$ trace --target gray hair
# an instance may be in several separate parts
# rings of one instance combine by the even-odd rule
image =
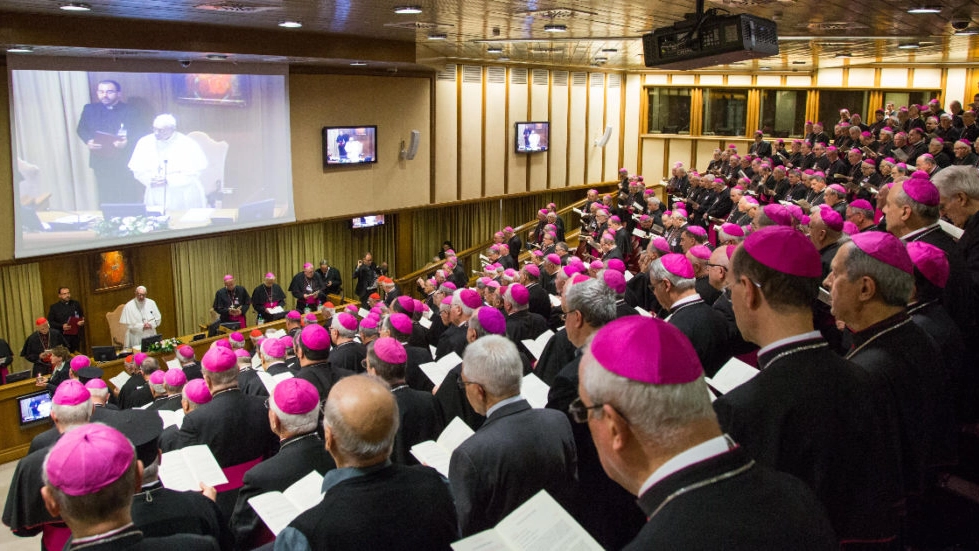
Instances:
[[[461,292],[465,289],[458,289],[452,293],[452,305],[460,307],[464,315],[471,316],[475,309],[469,307],[465,305],[461,298]]]
[[[669,448],[674,447],[687,426],[692,422],[703,419],[716,419],[703,376],[690,383],[673,385],[656,385],[634,381],[609,372],[600,365],[591,354],[589,344],[581,361],[582,374],[581,385],[593,403],[610,405],[625,418],[642,439],[656,442],[658,446]]]
[[[579,311],[585,322],[591,327],[596,328],[601,327],[616,318],[615,292],[601,281],[596,278],[573,285],[564,292],[566,308],[570,311]]]
[[[894,196],[896,202],[901,205],[909,206],[914,214],[924,220],[930,223],[937,221],[940,213],[939,205],[931,206],[920,203],[909,196],[907,194],[902,186]],[[893,188],[890,193],[894,193]]]
[[[351,338],[355,337],[357,333],[357,329],[351,330],[346,328],[341,324],[338,316],[332,318],[332,321],[330,325],[330,329],[338,331],[339,335],[345,338]]]
[[[150,383],[149,385],[155,394],[167,394],[167,389],[165,384],[158,384]]]
[[[155,358],[149,356],[144,359],[139,367],[143,374],[147,376],[151,374],[160,369],[159,361]]]
[[[656,280],[668,280],[677,291],[684,291],[695,288],[696,282],[696,278],[683,278],[668,271],[662,264],[662,259],[658,258],[652,262],[649,268],[649,276],[651,281]]]
[[[372,459],[386,452],[389,454],[393,446],[400,422],[400,415],[396,400],[393,405],[390,431],[380,439],[371,441],[366,439],[347,424],[335,401],[327,400],[324,407],[324,416],[323,425],[328,428],[334,433],[336,445],[345,453],[361,460]],[[376,384],[384,385],[379,380]]]
[[[212,372],[205,368],[202,371],[204,379],[210,382],[212,386],[226,386],[234,384],[237,387],[237,379],[239,372],[237,368],[219,372]]]
[[[950,166],[937,173],[934,177],[932,181],[939,191],[942,198],[949,198],[959,193],[963,193],[968,197],[972,199],[979,199],[979,174],[973,167],[961,166]]]
[[[470,318],[468,322],[468,327],[475,332],[477,340],[478,339],[489,334],[479,321],[478,316],[478,311],[483,308],[493,308],[490,306],[483,306],[475,310],[474,314]]]
[[[529,309],[529,302],[526,304],[518,304],[512,297],[511,291],[513,287],[509,286],[506,292],[503,296],[504,301],[511,306],[513,311],[521,311]]]
[[[82,425],[89,422],[92,412],[93,406],[91,398],[79,404],[71,405],[52,404],[51,412],[57,419],[58,424],[68,426]]]
[[[499,397],[508,397],[520,393],[523,371],[523,365],[517,349],[513,342],[505,337],[496,335],[488,335],[478,339],[467,346],[464,354],[462,371],[474,382],[479,383],[489,394]]]
[[[177,124],[175,117],[171,114],[165,113],[166,114],[161,114],[156,117],[153,122],[153,128],[176,128]]]
[[[283,431],[290,434],[305,434],[310,433],[316,430],[319,417],[319,409],[318,407],[304,414],[292,414],[284,413],[275,403],[274,399],[269,399],[268,403],[270,410],[274,412],[279,421]]]
[[[865,276],[874,280],[877,290],[876,295],[887,304],[891,306],[905,306],[910,300],[914,287],[914,279],[913,275],[876,259],[861,250],[851,243],[843,245],[849,252],[845,259],[846,277],[850,282]]]
[[[367,344],[366,355],[371,367],[376,371],[378,377],[389,383],[396,381],[404,381],[406,372],[406,363],[393,364],[379,358],[375,350],[375,345],[376,341]]]
[[[370,338],[379,335],[379,330],[377,326],[373,327],[369,327],[359,326],[359,332],[362,337]]]
[[[107,397],[109,392],[108,388],[89,388],[90,393],[93,398],[101,399]]]

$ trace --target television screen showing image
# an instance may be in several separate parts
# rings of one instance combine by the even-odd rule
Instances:
[[[23,425],[43,421],[50,418],[52,403],[50,394],[46,391],[42,391],[19,397],[18,401],[20,413],[20,424]]]
[[[376,163],[377,159],[376,153],[377,147],[376,134],[377,126],[361,126],[357,127],[324,127],[322,131],[323,137],[324,166]]]
[[[79,250],[126,246],[138,243],[293,222],[290,131],[287,76],[282,69],[242,65],[218,68],[241,73],[182,73],[149,61],[134,63],[121,72],[105,60],[20,58],[9,61],[12,171],[15,185],[7,199],[15,201],[15,257],[24,258]],[[273,202],[271,215],[254,218],[244,207],[266,199]]]
[[[515,125],[516,153],[523,153],[543,152],[548,150],[549,142],[549,122],[518,122]]]
[[[385,224],[384,223],[384,215],[373,215],[358,217],[352,219],[352,226],[354,229],[361,228],[366,228]]]

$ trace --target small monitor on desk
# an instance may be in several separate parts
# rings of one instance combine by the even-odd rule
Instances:
[[[162,341],[162,335],[156,334],[148,337],[144,337],[141,341],[140,347],[140,351],[146,352],[151,345]]]
[[[51,409],[52,405],[51,396],[47,391],[41,391],[25,395],[17,398],[19,408],[20,420],[20,425],[24,426],[46,421],[50,418]]]
[[[96,362],[106,362],[114,360],[118,357],[114,347],[112,346],[92,346],[92,356]]]

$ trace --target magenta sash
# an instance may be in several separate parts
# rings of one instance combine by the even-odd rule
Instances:
[[[42,529],[42,547],[47,551],[62,551],[65,547],[65,545],[71,536],[71,530],[65,526],[59,526],[51,524],[45,524]]]
[[[278,306],[278,303],[276,302],[266,302],[265,305],[266,310],[274,308]]]
[[[246,319],[244,315],[235,316],[229,314],[228,319],[232,322],[237,322],[240,324],[239,328],[245,328],[247,325]]]
[[[306,303],[309,304],[317,304],[318,302],[318,297],[314,295],[306,299]]]
[[[229,481],[224,484],[214,487],[218,493],[238,489],[243,485],[243,476],[247,471],[262,461],[262,456],[255,459],[241,464],[240,464],[221,469]]]

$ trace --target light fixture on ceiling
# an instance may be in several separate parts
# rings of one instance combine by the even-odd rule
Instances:
[[[354,61],[356,62],[351,62],[350,65],[356,67],[364,67],[368,65],[366,62],[360,61]]]
[[[840,52],[842,53],[838,53],[833,57],[838,58],[851,58],[852,54],[849,52]]]
[[[555,33],[560,33],[567,32],[567,26],[560,24],[549,24],[544,26],[543,30],[546,32]]]
[[[918,7],[909,8],[906,13],[913,14],[936,14],[941,12],[941,8],[936,6],[916,6]]]
[[[298,21],[290,20],[279,21],[278,26],[285,28],[293,29],[302,27],[302,23]]]
[[[956,31],[955,34],[957,36],[970,36],[979,35],[979,27],[974,27],[968,27],[968,28]]]
[[[509,61],[510,59],[510,58],[506,56],[502,56],[497,59],[500,61]]]
[[[614,53],[618,52],[618,49],[616,48],[603,48],[601,51],[604,53]]]
[[[920,48],[919,44],[915,42],[916,43],[902,43],[897,46],[898,49],[907,50],[911,50]]]
[[[6,49],[6,52],[11,53],[33,53],[33,47],[29,46],[11,46]]]
[[[61,10],[68,11],[72,11],[81,12],[90,11],[92,7],[88,4],[79,2],[69,2],[71,3],[66,3],[59,6]]]
[[[411,5],[409,6],[398,6],[393,9],[394,13],[399,14],[419,14],[423,11],[421,7],[416,5]]]
[[[220,61],[227,60],[229,56],[225,54],[208,54],[204,57],[209,60],[216,61]]]
[[[486,53],[493,54],[499,54],[503,53],[503,48],[499,47],[489,47],[486,49]]]
[[[447,35],[443,33],[434,33],[427,36],[428,40],[438,41],[447,39]]]
[[[762,66],[758,68],[758,70],[763,71],[771,71],[772,69],[772,67],[766,66]]]
[[[604,56],[599,56],[594,58],[594,62],[598,64],[603,64],[608,62],[608,58]]]

